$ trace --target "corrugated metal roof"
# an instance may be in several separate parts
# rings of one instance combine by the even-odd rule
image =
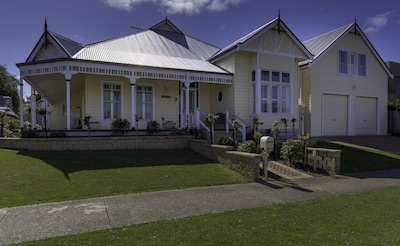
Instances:
[[[230,50],[234,49],[245,42],[252,37],[261,31],[267,28],[279,18],[277,18],[263,25],[251,32],[242,37],[223,48],[217,53],[215,53],[211,59],[212,59],[221,55],[229,51]]]
[[[53,32],[49,32],[53,37],[63,48],[71,57],[74,55],[84,47],[84,45],[64,37],[58,34]]]
[[[207,59],[217,52],[219,48],[190,37],[179,32],[174,32],[162,29],[152,30],[150,29],[133,34],[89,45],[88,45],[72,57],[77,59],[116,63],[133,65],[196,71],[204,72],[221,73],[229,73],[207,61]]]
[[[349,29],[355,23],[352,23],[339,28],[311,39],[303,42],[303,43],[308,50],[314,55],[314,59],[317,59],[319,55],[320,55],[327,49]]]

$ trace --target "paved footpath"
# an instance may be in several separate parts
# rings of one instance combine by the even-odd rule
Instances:
[[[395,170],[353,174],[349,176],[340,175],[308,178],[287,182],[271,180],[267,183],[256,183],[175,190],[108,197],[53,203],[7,208],[0,209],[0,245],[4,245],[19,242],[72,234],[142,223],[228,211],[240,209],[252,208],[274,204],[285,203],[357,192],[379,188],[400,185],[400,169]]]

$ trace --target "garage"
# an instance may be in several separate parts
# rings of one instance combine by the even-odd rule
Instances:
[[[322,119],[323,119],[322,126],[322,134],[325,136],[344,135],[348,135],[348,96],[344,95],[328,94],[323,94],[323,98]]]
[[[373,135],[377,134],[377,98],[371,97],[356,97],[355,108],[356,131],[356,135]]]

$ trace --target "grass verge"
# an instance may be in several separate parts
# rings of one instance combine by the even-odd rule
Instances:
[[[328,198],[311,200],[293,203],[268,206],[254,209],[244,210],[150,223],[75,235],[48,239],[40,241],[24,243],[23,245],[129,245],[133,244],[138,245],[400,245],[400,239],[398,233],[400,226],[400,211],[398,207],[400,200],[400,186],[381,189],[354,194],[342,195]]]
[[[341,172],[346,173],[363,172],[379,170],[387,170],[391,169],[400,168],[400,155],[379,150],[355,145],[334,143],[326,142],[319,142],[312,147],[315,147],[333,149],[338,149],[342,151],[341,156]]]
[[[40,203],[124,194],[162,190],[251,182],[251,180],[217,164],[190,150],[130,150],[96,151],[68,151],[56,152],[22,151],[0,149],[0,207],[8,207]]]

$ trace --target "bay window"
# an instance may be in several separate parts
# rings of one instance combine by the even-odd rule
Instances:
[[[252,74],[252,83],[253,109],[253,113],[258,113],[256,109],[259,104],[261,113],[284,114],[290,113],[290,90],[291,82],[290,73],[281,72],[277,71],[273,71],[261,70],[261,79],[259,88],[257,88],[257,84],[255,81],[255,70]],[[259,102],[257,102],[256,96],[257,90],[261,90]]]

